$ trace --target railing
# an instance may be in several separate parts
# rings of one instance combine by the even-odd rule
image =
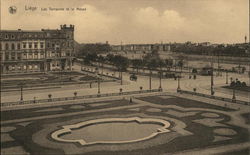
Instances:
[[[216,96],[205,94],[195,92],[183,90],[179,90],[180,93],[184,93],[194,95],[200,96],[208,98],[220,100],[228,102],[239,103],[237,104],[249,105],[250,107],[250,102],[238,100],[234,100],[229,98],[227,98]]]
[[[105,74],[100,74],[99,72],[100,75],[106,77],[118,80],[120,80],[120,78],[118,77],[113,76]],[[81,70],[81,71],[90,73],[95,74],[96,72],[84,69]]]
[[[5,106],[22,105],[28,104],[43,103],[54,102],[63,101],[67,101],[81,99],[88,99],[93,98],[106,97],[113,96],[126,95],[137,94],[153,92],[161,92],[162,90],[157,89],[153,89],[151,90],[146,90],[134,91],[124,92],[114,93],[96,94],[92,95],[78,96],[70,97],[52,98],[45,99],[33,100],[19,101],[11,102],[7,102],[1,103],[1,106]]]

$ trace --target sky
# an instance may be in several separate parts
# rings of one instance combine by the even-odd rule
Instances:
[[[249,35],[249,0],[114,0],[26,0],[1,0],[1,29],[7,30],[20,29],[24,30],[59,29],[61,24],[71,24],[75,25],[75,40],[80,43],[89,43],[104,42],[108,41],[111,44],[149,43],[188,42],[186,41],[197,42],[226,43],[240,43],[244,42],[244,37]],[[50,8],[74,8],[75,10],[65,11],[41,11],[42,8]],[[16,14],[10,14],[8,10],[10,6],[16,6],[17,10]],[[30,7],[37,7],[33,11],[24,9]],[[76,10],[77,8],[84,8],[87,10]]]

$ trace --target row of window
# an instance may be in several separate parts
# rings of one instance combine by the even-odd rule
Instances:
[[[0,38],[7,39],[19,39],[20,37],[27,38],[44,38],[45,35],[43,34],[16,34],[18,35],[12,34],[2,34],[4,35],[0,35]]]
[[[21,48],[20,42],[19,44],[18,42],[17,47],[14,43],[8,44],[10,43],[5,43],[3,47],[2,48],[0,43],[0,49],[5,50],[20,50]],[[27,43],[29,44],[23,43],[23,48],[26,49],[27,47],[31,49],[32,48],[38,49],[38,43],[34,43],[34,46],[32,46],[32,43]],[[44,49],[42,48],[44,48],[44,43],[40,43],[40,48]]]
[[[10,43],[5,43],[3,47],[2,47],[0,43],[0,50],[17,50],[15,49],[20,50],[21,48],[20,42],[19,44],[18,42],[17,47],[14,43],[8,44]]]
[[[40,53],[40,55],[37,54],[39,53],[17,53],[17,55],[14,53],[6,53],[4,58],[6,59],[4,60],[14,60],[29,59],[41,59],[45,58],[45,54],[44,53]],[[46,56],[49,58],[50,57],[59,57],[60,55],[60,53],[53,53],[55,52],[51,53],[52,54]],[[70,56],[70,53],[66,53],[66,56]],[[0,60],[2,60],[2,54],[0,54]],[[64,54],[63,52],[61,56],[65,56],[65,52]]]
[[[51,37],[51,36],[59,38],[66,38],[64,37],[68,38],[72,37],[73,39],[73,35],[72,34],[60,33],[45,33],[47,34],[41,33],[21,33],[23,34],[18,33],[20,34],[0,34],[0,38],[7,39],[20,39],[21,37],[24,38],[44,38],[45,36],[47,37]]]
[[[24,67],[20,66],[13,65],[9,65],[5,67],[7,68],[5,69],[10,70],[22,70],[22,67],[25,71],[27,69],[31,70],[34,69],[38,69],[38,65],[26,65],[28,66],[24,65],[22,66]]]
[[[43,42],[37,43],[39,42],[23,42],[22,44],[22,48],[25,49],[44,49],[44,44]],[[2,48],[2,44],[0,44],[0,50],[20,50],[21,48],[21,46],[19,42],[16,46],[14,43],[8,44],[10,43],[5,43],[3,47]],[[48,48],[52,47],[53,49],[58,50],[60,49],[60,45],[59,44],[51,43],[47,43],[47,48]],[[67,47],[65,46],[69,47],[73,47],[74,45],[74,43],[72,42],[67,42],[67,44],[65,43],[62,44],[62,46]]]
[[[38,42],[33,42],[35,43],[30,42],[26,43],[27,42],[23,42],[23,49],[29,48],[30,49],[35,48],[33,49],[37,49],[39,47],[42,49],[44,48],[44,43],[42,42],[40,42],[40,47],[39,45],[38,47]]]

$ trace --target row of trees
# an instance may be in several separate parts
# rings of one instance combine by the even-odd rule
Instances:
[[[162,71],[163,68],[168,68],[169,70],[174,66],[178,67],[182,70],[184,63],[184,58],[182,57],[181,56],[177,62],[172,59],[160,59],[159,54],[158,56],[157,52],[152,52],[151,54],[147,54],[143,59],[135,59],[129,60],[128,58],[118,55],[109,54],[106,56],[98,55],[95,53],[88,53],[84,58],[84,64],[89,65],[93,62],[98,62],[102,67],[104,63],[112,65],[116,67],[117,71],[119,71],[121,80],[121,85],[122,83],[122,72],[126,71],[129,66],[131,66],[138,71],[140,69],[145,69],[145,68],[149,70],[149,85],[151,90],[151,83],[152,71],[156,69],[159,70],[160,80],[161,83]]]
[[[150,70],[153,70],[157,68],[167,68],[169,69],[175,66],[180,68],[182,69],[184,65],[184,59],[183,57],[179,57],[178,60],[174,61],[175,60],[170,58],[166,59],[161,59],[157,53],[154,53],[148,54],[142,59],[134,59],[130,60],[126,57],[119,55],[108,54],[107,56],[98,55],[95,53],[88,53],[84,58],[84,64],[89,65],[92,63],[90,62],[98,62],[102,64],[105,63],[115,66],[119,71],[126,71],[129,66],[130,66],[137,70],[137,74],[139,69],[143,69],[146,68]]]

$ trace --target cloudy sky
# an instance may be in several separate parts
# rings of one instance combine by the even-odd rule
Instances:
[[[249,5],[248,0],[114,0],[26,0],[1,0],[1,29],[16,29],[20,28],[24,30],[39,30],[43,28],[57,29],[62,24],[75,24],[75,40],[80,43],[103,42],[108,41],[112,44],[129,43],[149,43],[184,42],[188,41],[197,42],[228,43],[235,43],[244,42],[244,35],[248,36],[249,26]],[[86,8],[86,11],[41,11],[41,8]],[[17,6],[17,14],[10,14],[8,10],[10,6]],[[38,7],[35,11],[25,10],[25,6]]]

